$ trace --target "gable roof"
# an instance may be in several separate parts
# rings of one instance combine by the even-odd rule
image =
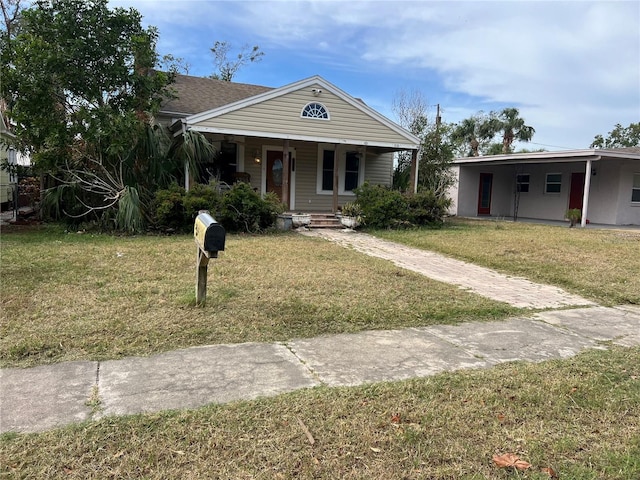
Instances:
[[[190,128],[202,122],[220,117],[233,112],[269,101],[309,87],[320,87],[321,91],[329,92],[348,104],[358,111],[383,125],[400,138],[395,149],[417,149],[420,143],[420,139],[386,117],[367,105],[361,100],[353,97],[321,77],[316,75],[275,89],[241,84],[235,91],[239,98],[237,100],[221,104],[208,110],[193,114],[182,120]],[[287,138],[316,141],[329,141],[320,135],[316,137],[296,136],[289,136],[282,132]],[[239,95],[251,92],[251,86],[262,90],[252,96],[243,97]],[[225,87],[216,81],[216,85],[210,85],[212,90],[218,87]],[[393,146],[381,141],[379,146]],[[373,146],[376,142],[369,143],[362,142]],[[258,136],[259,132],[253,131],[252,133]],[[212,81],[209,79],[202,79],[206,81]]]
[[[176,75],[175,80],[170,86],[170,90],[176,97],[163,102],[160,112],[166,114],[172,114],[180,116],[188,116],[213,109],[272,90],[271,87],[231,82],[207,78],[182,75]]]

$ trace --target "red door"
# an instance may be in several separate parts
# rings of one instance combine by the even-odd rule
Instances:
[[[585,177],[585,173],[572,173],[569,200],[569,209],[578,209],[582,210],[583,204],[584,189]]]
[[[478,200],[478,206],[477,215],[490,215],[492,187],[493,173],[480,173],[479,189]]]
[[[274,192],[280,200],[282,200],[283,170],[283,155],[282,151],[272,151],[267,151],[266,176],[266,188],[267,192]]]

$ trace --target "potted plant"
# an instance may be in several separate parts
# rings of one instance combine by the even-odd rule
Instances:
[[[568,209],[565,215],[565,216],[570,222],[570,228],[575,226],[581,219],[581,210],[576,208],[572,209]]]
[[[300,227],[309,225],[311,222],[311,215],[300,212],[296,213],[291,214],[292,223],[293,227],[297,228]]]
[[[356,202],[347,202],[342,207],[340,220],[343,225],[348,228],[354,229],[363,223],[363,215],[361,206]]]

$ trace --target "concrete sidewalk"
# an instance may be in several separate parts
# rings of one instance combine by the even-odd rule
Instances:
[[[197,347],[155,355],[100,362],[70,362],[27,369],[0,369],[0,431],[35,432],[106,416],[198,407],[207,404],[276,395],[285,392],[317,386],[345,386],[422,377],[465,368],[485,368],[504,362],[520,360],[533,362],[572,356],[587,348],[605,348],[601,342],[607,341],[626,346],[640,345],[640,309],[594,307],[538,313],[532,318],[514,318],[503,322],[469,323],[456,326],[437,326],[390,331],[374,331],[295,340],[286,343],[218,345]],[[99,408],[93,410],[89,401],[96,393],[100,401]]]
[[[269,396],[299,389],[320,386],[346,386],[427,376],[465,368],[483,368],[509,361],[539,361],[572,356],[587,348],[604,348],[603,341],[629,346],[640,345],[640,307],[605,308],[556,288],[504,275],[433,253],[410,248],[358,233],[318,230],[306,232],[393,262],[397,265],[519,307],[546,308],[585,306],[590,307],[542,312],[533,316],[486,323],[468,323],[456,326],[446,325],[390,331],[375,331],[294,340],[284,343],[262,344],[254,343],[195,347],[146,357],[136,357],[101,362],[89,361],[70,362],[27,369],[0,369],[0,431],[35,432],[106,416],[198,407],[207,404]]]

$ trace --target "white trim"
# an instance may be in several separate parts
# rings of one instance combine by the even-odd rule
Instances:
[[[266,193],[267,169],[267,151],[274,151],[283,152],[285,148],[281,145],[262,145],[261,179],[261,185],[260,190],[263,197]],[[290,210],[295,210],[295,194],[297,163],[297,158],[296,160],[295,170],[291,171],[289,180],[289,206]],[[289,154],[290,166],[291,164],[291,159],[296,157],[296,148],[289,146]]]
[[[544,190],[543,191],[544,195],[560,195],[562,192],[562,179],[563,175],[562,172],[547,172],[549,173],[545,173]],[[561,189],[557,192],[551,192],[547,191],[548,189],[548,185],[559,185]],[[560,181],[558,182],[549,182],[547,178],[551,175],[559,175],[560,177]]]
[[[277,139],[315,142],[318,143],[327,143],[347,145],[382,147],[400,150],[410,150],[417,149],[419,145],[409,144],[401,144],[388,142],[370,141],[365,141],[357,139],[350,139],[331,137],[297,135],[281,132],[268,132],[249,130],[229,129],[221,128],[194,126],[189,127],[189,129],[203,133],[217,133],[239,135]]]
[[[331,117],[329,110],[323,103],[316,101],[311,101],[306,104],[302,109],[300,114],[300,118],[315,120],[330,121]],[[304,114],[307,108],[308,107],[313,104],[318,105],[322,107],[326,115],[326,119],[325,117],[319,117],[305,116]]]
[[[348,191],[344,189],[346,172],[346,154],[355,150],[352,149],[345,149],[342,145],[328,144],[318,144],[317,149],[316,191],[316,195],[333,195],[333,190],[322,190],[323,170],[323,156],[325,150],[337,152],[338,158],[338,178],[339,180],[338,195],[355,196],[354,192],[350,190]],[[366,150],[363,152],[357,152],[360,154],[358,176],[358,187],[364,183],[365,175],[365,170]]]
[[[253,105],[288,94],[295,91],[313,86],[320,85],[322,89],[332,93],[357,109],[375,119],[406,139],[408,145],[412,146],[408,148],[418,148],[420,143],[420,139],[384,116],[361,101],[357,100],[340,89],[336,86],[328,82],[321,77],[316,75],[278,88],[238,101],[207,111],[195,114],[186,118],[187,124],[195,124],[207,120]]]

